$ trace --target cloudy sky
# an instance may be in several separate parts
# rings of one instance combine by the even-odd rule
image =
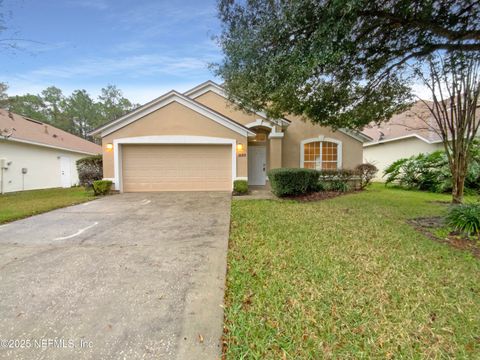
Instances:
[[[54,85],[68,93],[75,89],[84,89],[97,96],[101,87],[111,83],[117,85],[129,99],[139,103],[144,103],[173,88],[182,91],[208,79],[216,80],[207,65],[221,59],[221,53],[212,37],[219,33],[220,26],[216,14],[216,0],[189,0],[173,1],[151,0],[4,0],[0,11],[5,14],[6,31],[0,34],[0,38],[17,38],[26,40],[17,41],[18,50],[10,51],[0,50],[0,81],[9,83],[9,95],[39,92],[47,86]]]
[[[51,85],[59,87],[67,94],[76,89],[85,89],[94,96],[98,96],[100,88],[113,83],[123,90],[125,96],[137,103],[144,103],[171,89],[184,91],[208,79],[216,80],[207,64],[221,60],[221,52],[212,38],[220,32],[220,23],[216,16],[216,0],[181,0],[175,1],[153,0],[0,0],[0,13],[4,14],[4,20],[7,30],[0,33],[0,40],[7,38],[17,38],[18,49],[10,51],[0,48],[0,82],[8,82],[10,95],[37,93]],[[424,87],[416,85],[415,90],[421,97],[428,98]]]

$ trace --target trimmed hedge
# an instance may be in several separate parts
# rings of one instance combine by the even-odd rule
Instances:
[[[233,185],[234,191],[234,193],[239,194],[247,194],[248,192],[248,182],[245,180],[235,180]]]
[[[94,194],[97,195],[106,195],[110,192],[112,184],[112,181],[108,180],[95,180],[97,181],[93,181],[93,186]]]
[[[319,178],[319,172],[311,169],[295,168],[279,168],[268,171],[268,175],[272,191],[276,195],[280,197],[292,195],[301,195],[316,190]]]
[[[84,186],[88,188],[92,187],[94,181],[103,179],[103,166],[102,155],[96,155],[94,156],[85,157],[80,159],[76,161],[77,170],[79,178],[80,185]]]

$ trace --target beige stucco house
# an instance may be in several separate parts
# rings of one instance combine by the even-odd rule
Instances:
[[[267,173],[269,169],[284,167],[300,167],[322,169],[352,168],[361,163],[363,158],[363,143],[372,139],[356,131],[339,130],[334,132],[327,128],[312,124],[295,117],[280,119],[270,119],[262,112],[247,112],[240,110],[228,100],[222,87],[210,80],[182,94],[175,91],[171,91],[140,107],[128,114],[93,131],[92,135],[102,137],[104,177],[113,181],[116,190],[127,192],[150,191],[232,190],[233,180],[246,179],[250,185],[265,185],[268,180]]]

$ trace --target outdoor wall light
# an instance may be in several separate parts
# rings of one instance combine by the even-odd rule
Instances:
[[[236,148],[239,153],[243,152],[244,148],[243,144],[242,143],[238,143],[240,144],[237,144]]]
[[[113,150],[113,144],[111,143],[107,143],[105,147],[107,152],[109,152]]]

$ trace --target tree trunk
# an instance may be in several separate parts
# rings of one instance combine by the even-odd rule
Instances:
[[[459,175],[457,178],[453,180],[454,184],[452,192],[452,203],[457,204],[461,204],[463,201],[464,191],[464,187],[465,177],[461,178]]]
[[[464,153],[460,152],[459,156],[455,158],[452,168],[452,203],[456,204],[460,204],[463,202],[465,182],[467,171],[468,164]]]

